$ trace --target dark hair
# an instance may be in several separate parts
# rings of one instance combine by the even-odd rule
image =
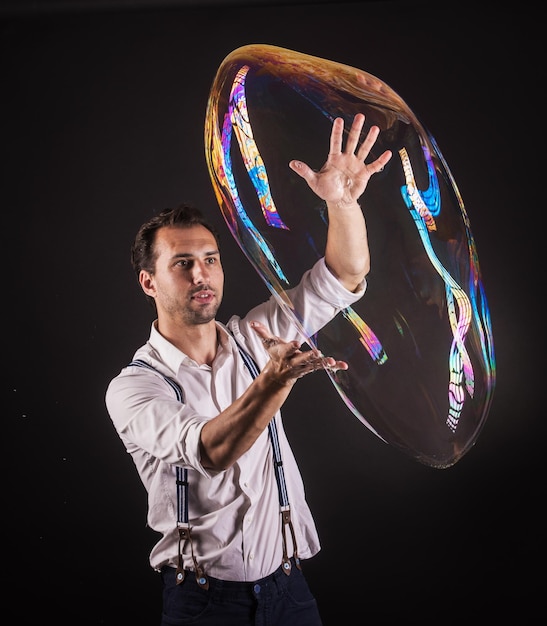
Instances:
[[[213,235],[219,248],[220,244],[219,235],[213,225],[208,222],[200,210],[195,207],[183,203],[174,208],[166,208],[143,224],[138,231],[131,249],[131,262],[138,279],[141,269],[153,274],[157,257],[154,246],[156,233],[161,227],[168,227],[189,228],[196,225],[201,225],[208,229]],[[155,301],[150,296],[146,296],[149,301],[155,309]]]

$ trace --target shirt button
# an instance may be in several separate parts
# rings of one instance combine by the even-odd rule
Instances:
[[[250,553],[249,556],[249,560],[251,560],[251,562],[254,558],[254,553]]]

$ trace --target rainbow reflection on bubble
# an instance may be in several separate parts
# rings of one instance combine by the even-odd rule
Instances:
[[[206,158],[216,197],[231,233],[264,282],[312,346],[349,363],[349,371],[326,372],[348,407],[375,435],[426,465],[444,469],[456,463],[474,444],[487,417],[495,385],[495,360],[489,312],[481,279],[476,248],[463,202],[448,167],[432,137],[427,133],[403,100],[383,82],[362,70],[272,46],[256,45],[239,48],[226,57],[218,71],[210,93],[205,126]],[[326,207],[288,167],[294,157],[320,169],[327,156],[331,124],[335,117],[344,117],[348,129],[357,111],[366,114],[365,133],[373,123],[382,129],[371,159],[388,148],[395,154],[382,173],[373,176],[361,201],[367,222],[372,260],[366,295],[313,336],[306,330],[306,319],[300,319],[286,292],[324,252],[327,222]]]

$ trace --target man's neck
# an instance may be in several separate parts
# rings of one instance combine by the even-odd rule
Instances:
[[[215,319],[207,323],[189,326],[184,324],[184,326],[167,323],[158,319],[156,326],[159,333],[167,340],[193,360],[200,365],[206,364],[211,365],[216,355],[218,347],[218,337]]]

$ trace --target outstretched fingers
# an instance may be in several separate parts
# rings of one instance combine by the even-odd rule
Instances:
[[[362,130],[364,124],[365,118],[364,114],[359,113],[355,115],[355,116],[349,131],[348,136],[346,143],[346,148],[345,152],[349,154],[354,154],[359,142]]]
[[[344,122],[343,118],[336,118],[333,123],[331,131],[330,142],[330,155],[336,156],[342,153]]]
[[[375,143],[378,137],[380,130],[378,126],[372,126],[369,130],[364,140],[360,146],[357,152],[357,156],[362,162],[366,159]]]
[[[268,328],[257,322],[252,322],[252,327],[260,338],[265,349],[268,353],[277,373],[281,380],[294,380],[312,372],[324,369],[334,371],[348,368],[347,362],[338,361],[331,357],[326,357],[317,349],[302,351],[297,341],[285,341],[271,334]]]
[[[338,156],[342,154],[355,155],[357,159],[364,163],[376,142],[380,132],[380,128],[376,125],[371,126],[364,140],[359,144],[365,120],[365,115],[361,113],[357,113],[354,118],[346,142],[345,149],[342,148],[343,140],[344,122],[343,118],[336,118],[333,123],[330,144],[330,156]],[[380,171],[389,160],[393,154],[387,149],[379,158],[370,165],[373,173]]]
[[[338,361],[331,357],[326,357],[319,350],[314,349],[303,352],[298,351],[287,357],[286,367],[289,377],[293,379],[301,378],[306,375],[316,371],[327,370],[334,372],[338,370],[343,370],[348,369],[348,364],[342,361]]]
[[[357,157],[364,163],[379,136],[380,130],[378,126],[372,126],[369,130],[365,139],[361,145],[357,153]],[[385,150],[377,159],[370,163],[366,164],[368,171],[372,174],[382,171],[384,167],[389,161],[393,153],[389,150]]]
[[[272,335],[268,328],[263,324],[256,321],[251,322],[251,326],[255,332],[260,338],[265,349],[270,355],[283,358],[289,355],[293,355],[300,351],[298,342],[294,341],[287,342],[276,336]]]

